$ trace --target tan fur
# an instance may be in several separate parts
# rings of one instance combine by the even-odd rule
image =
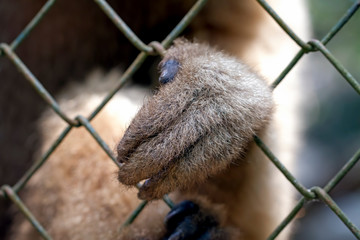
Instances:
[[[276,77],[294,55],[298,48],[266,14],[255,1],[214,1],[210,2],[190,28],[198,42],[207,42],[225,53],[202,44],[178,41],[167,53],[164,60],[175,58],[180,62],[180,69],[173,81],[160,87],[154,97],[146,100],[118,147],[118,159],[125,164],[119,173],[119,179],[130,186],[141,180],[153,178],[140,192],[140,197],[148,199],[159,198],[162,194],[173,191],[170,196],[176,202],[186,199],[195,200],[219,217],[221,226],[232,234],[233,239],[259,240],[267,237],[288,213],[292,205],[292,187],[255,145],[252,141],[252,134],[257,133],[286,165],[291,169],[298,138],[296,132],[298,128],[297,116],[299,84],[297,80],[298,73],[292,73],[291,78],[274,91],[275,112],[271,117],[272,97],[265,81],[232,56],[240,57],[267,79],[268,83]],[[108,158],[89,134],[83,129],[73,129],[42,169],[29,182],[24,199],[35,215],[55,239],[160,239],[164,232],[163,220],[169,209],[162,201],[151,202],[131,226],[119,231],[121,224],[138,204],[137,193],[122,186],[116,180],[117,167]],[[125,89],[95,119],[92,124],[103,139],[112,146],[120,139],[135,112],[139,107],[124,92],[137,89]],[[77,116],[80,108],[90,111],[104,94],[95,90],[105,76],[92,76],[93,84],[71,86],[60,97],[63,108]],[[302,37],[306,37],[306,19],[301,1],[274,0],[269,2]],[[57,116],[46,114],[40,123],[45,143],[42,150],[46,150],[65,126]],[[27,221],[19,221],[12,239],[37,239],[36,234]],[[288,227],[278,239],[289,239]],[[114,70],[112,78],[116,78],[121,74]],[[143,100],[144,93],[133,92]]]
[[[139,194],[140,198],[151,200],[177,189],[185,189],[204,182],[210,177],[228,168],[230,164],[239,164],[239,160],[246,154],[246,149],[251,141],[253,136],[265,127],[271,115],[272,103],[270,91],[265,82],[253,73],[244,65],[235,59],[225,55],[202,44],[177,41],[174,46],[168,50],[163,60],[175,59],[180,63],[180,68],[173,80],[161,87],[152,99],[145,103],[133,120],[117,148],[118,152],[118,161],[125,164],[120,168],[119,175],[120,182],[130,185],[134,185],[144,179],[150,178],[142,187]]]

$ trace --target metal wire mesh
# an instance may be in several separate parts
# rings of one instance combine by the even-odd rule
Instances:
[[[156,44],[144,44],[105,0],[95,0],[95,2],[125,36],[140,52],[136,58],[123,74],[116,88],[111,91],[88,117],[78,116],[73,119],[68,117],[55,100],[16,54],[15,50],[37,25],[53,5],[56,0],[49,0],[16,38],[11,44],[0,43],[0,56],[8,58],[34,89],[68,125],[52,145],[40,159],[36,161],[18,182],[13,186],[5,185],[1,187],[0,197],[10,199],[31,223],[44,239],[51,239],[51,237],[36,219],[19,197],[18,193],[27,183],[35,172],[39,170],[53,152],[64,139],[73,127],[85,127],[114,163],[118,165],[110,149],[93,128],[90,122],[116,93],[131,77],[140,67],[148,55],[160,54]],[[291,222],[303,206],[311,200],[318,199],[328,206],[343,222],[358,240],[360,238],[360,228],[355,226],[328,194],[344,177],[360,159],[360,148],[352,157],[324,187],[314,186],[309,189],[302,185],[271,151],[258,137],[254,135],[254,140],[259,147],[299,192],[302,196],[294,208],[267,239],[273,239]],[[351,18],[360,6],[360,1],[356,1],[326,35],[320,40],[302,41],[270,6],[265,0],[256,0],[264,9],[299,46],[300,50],[278,77],[271,86],[275,88],[284,78],[304,55],[313,52],[321,52],[325,57],[352,87],[360,95],[360,84],[331,53],[325,46]],[[161,43],[162,48],[168,48],[173,40],[183,31],[205,4],[208,0],[198,0],[178,24]],[[130,225],[146,206],[147,202],[143,200],[123,224],[123,226]],[[170,208],[174,205],[166,194],[163,199]]]

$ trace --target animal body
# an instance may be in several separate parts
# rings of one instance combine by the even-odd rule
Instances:
[[[102,138],[116,149],[117,159],[122,165],[119,171],[85,129],[73,129],[44,166],[28,183],[23,199],[41,223],[54,239],[247,239],[265,239],[291,210],[293,198],[293,188],[253,142],[252,137],[257,133],[287,167],[291,168],[298,144],[298,114],[300,89],[298,68],[290,74],[291,80],[282,83],[272,94],[269,84],[289,62],[298,49],[295,43],[281,30],[255,1],[210,1],[189,28],[187,36],[196,37],[196,41],[177,40],[166,53],[160,65],[160,84],[154,96],[143,98],[148,92],[141,87],[131,86],[121,91],[91,123]],[[70,115],[86,114],[94,108],[121,73],[117,68],[108,73],[96,70],[82,83],[73,83],[57,95],[62,107]],[[307,38],[307,26],[305,8],[302,1],[273,0],[269,2],[300,36]],[[44,152],[58,136],[66,124],[48,110],[39,121],[40,136],[43,142],[40,153]],[[119,227],[140,202],[138,198],[150,200],[159,199],[166,192],[177,205],[169,214],[169,207],[161,201],[151,201],[135,221],[120,231]],[[17,219],[11,235],[12,239],[38,239],[38,234],[26,220]],[[157,6],[160,13],[153,21],[159,24],[192,5],[192,1],[184,1],[177,10],[166,11],[166,1],[159,1]],[[116,172],[121,183],[132,186],[145,179],[139,191],[120,185],[116,179]],[[277,239],[288,239],[291,231],[287,227]],[[252,69],[241,62],[239,58],[243,59]]]

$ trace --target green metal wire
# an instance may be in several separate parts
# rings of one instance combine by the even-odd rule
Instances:
[[[254,140],[255,142],[266,155],[274,164],[284,175],[293,185],[302,195],[308,199],[313,199],[315,198],[315,194],[310,191],[306,188],[300,183],[297,180],[286,168],[276,157],[270,150],[262,141],[261,139],[256,136],[254,136]]]
[[[295,56],[287,66],[276,79],[271,85],[270,87],[273,89],[275,89],[281,82],[286,76],[293,68],[303,56],[305,53],[305,52],[302,48]]]
[[[188,26],[193,19],[205,5],[207,2],[207,0],[198,0],[194,5],[183,18],[174,28],[166,38],[161,42],[164,47],[164,48],[168,48],[175,38]]]
[[[345,176],[355,165],[358,161],[359,163],[360,155],[360,148],[359,148],[352,158],[346,163],[332,179],[328,182],[324,188],[324,189],[326,192],[330,192]]]
[[[321,200],[326,204],[327,204],[332,211],[338,216],[354,235],[357,239],[360,239],[360,231],[350,220],[340,208],[324,190],[325,189],[323,189],[319,187],[314,187],[312,190],[318,197]]]
[[[169,208],[173,208],[174,206],[175,205],[167,194],[166,193],[163,197],[163,201],[167,204]]]
[[[109,157],[119,168],[121,167],[119,163],[117,162],[115,157],[113,155],[111,150],[106,143],[105,143],[86,118],[82,116],[77,116],[76,118],[85,128],[92,136],[96,141]]]
[[[13,188],[15,192],[19,192],[26,184],[31,178],[41,167],[47,160],[50,156],[64,139],[70,131],[72,129],[72,125],[65,128],[65,129],[56,140],[52,145],[40,159],[33,164],[30,168],[23,176],[14,186]]]
[[[356,1],[352,6],[344,15],[334,26],[322,39],[321,42],[325,45],[331,40],[350,19],[360,7],[360,1]]]
[[[267,12],[278,24],[302,49],[309,51],[311,51],[311,46],[303,41],[301,38],[296,35],[293,31],[280,17],[271,7],[265,0],[256,0]]]
[[[282,232],[285,227],[289,225],[289,224],[295,217],[302,208],[305,205],[306,201],[305,197],[302,197],[298,202],[293,209],[288,215],[276,228],[267,239],[267,240],[271,240],[276,239],[277,236]]]
[[[17,207],[24,215],[28,220],[34,227],[44,239],[48,240],[52,239],[51,238],[44,228],[41,225],[36,219],[30,211],[11,187],[7,185],[3,185],[1,189],[6,195]]]
[[[137,217],[148,203],[148,201],[145,201],[145,200],[141,202],[138,206],[125,221],[120,228],[120,230],[125,227],[131,224]]]
[[[205,5],[208,0],[198,0],[183,18],[161,43],[152,42],[148,45],[142,42],[105,0],[94,0],[99,7],[138,50],[141,51],[133,62],[127,69],[118,81],[118,85],[113,89],[109,93],[87,118],[81,116],[71,119],[61,110],[57,102],[19,58],[14,51],[39,23],[50,9],[54,6],[55,0],[49,0],[15,39],[10,44],[0,43],[0,56],[6,57],[13,63],[35,90],[53,109],[59,116],[69,124],[43,156],[31,166],[29,170],[25,173],[13,187],[6,185],[1,186],[0,197],[10,199],[31,223],[44,239],[52,239],[21,200],[17,194],[49,158],[54,151],[65,138],[73,127],[79,127],[83,126],[118,167],[122,167],[117,162],[111,150],[91,125],[90,122],[128,81],[140,67],[148,56],[156,54],[163,55],[165,51],[172,43],[175,38],[182,32]],[[360,237],[360,231],[340,209],[328,194],[354,166],[360,160],[360,148],[354,155],[323,188],[315,186],[310,189],[305,188],[258,137],[254,135],[254,141],[264,153],[292,184],[302,196],[292,210],[267,239],[275,239],[281,232],[295,217],[305,204],[314,200],[318,199],[325,203],[345,224],[358,240]],[[305,42],[287,25],[265,0],[256,0],[279,25],[301,48],[291,61],[270,86],[275,89],[304,55],[317,51],[322,53],[325,57],[354,89],[358,93],[360,93],[360,84],[347,70],[329,51],[325,46],[346,24],[360,7],[360,1],[356,1],[322,39]],[[142,201],[123,224],[121,228],[130,225],[147,205],[148,201]],[[171,208],[175,205],[168,196],[164,194],[163,201]]]
[[[70,125],[74,126],[78,126],[78,122],[73,120],[66,116],[66,115],[60,108],[58,104],[48,91],[46,90],[40,82],[25,65],[17,55],[12,50],[7,44],[0,44],[0,50],[1,48],[8,58],[17,68],[23,75],[28,82],[29,82],[36,91],[52,108],[60,117]]]
[[[105,0],[94,0],[98,5],[115,25],[128,39],[138,50],[148,53],[151,53],[153,49],[142,42],[136,35],[127,25],[117,14]]]
[[[45,3],[45,4],[39,11],[36,15],[29,23],[19,35],[14,40],[10,45],[10,48],[14,51],[17,47],[29,34],[39,23],[48,12],[52,6],[53,6],[56,1],[57,0],[50,0]]]
[[[125,72],[119,80],[119,82],[117,86],[111,91],[99,105],[90,115],[88,118],[91,121],[103,108],[112,98],[129,80],[134,73],[138,70],[147,57],[149,55],[145,54],[147,53],[141,52],[136,58],[134,61]]]
[[[360,93],[360,85],[358,81],[352,76],[350,72],[348,72],[344,66],[333,56],[330,52],[320,41],[316,40],[312,40],[311,42],[310,40],[310,44],[319,50],[329,61],[338,71],[353,88],[359,95]]]
[[[360,158],[360,149],[358,149],[358,150],[354,155],[343,167],[326,185],[323,189],[323,191],[328,192],[330,192],[342,179],[355,165],[359,160]],[[295,217],[299,211],[300,211],[307,201],[305,197],[302,197],[298,202],[293,209],[288,215],[278,226],[267,239],[270,240],[275,239],[281,232]],[[310,190],[314,193],[314,188],[318,188],[319,187],[315,187]],[[315,196],[318,197],[318,195]],[[351,228],[354,229],[354,227]]]

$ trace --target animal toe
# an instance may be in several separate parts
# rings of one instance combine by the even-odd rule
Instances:
[[[187,200],[182,202],[173,208],[168,214],[165,219],[165,223],[167,232],[163,240],[183,240],[187,239],[202,240],[209,240],[228,239],[228,236],[224,230],[219,227],[219,224],[215,217],[210,214],[206,213],[199,205],[191,201]]]

